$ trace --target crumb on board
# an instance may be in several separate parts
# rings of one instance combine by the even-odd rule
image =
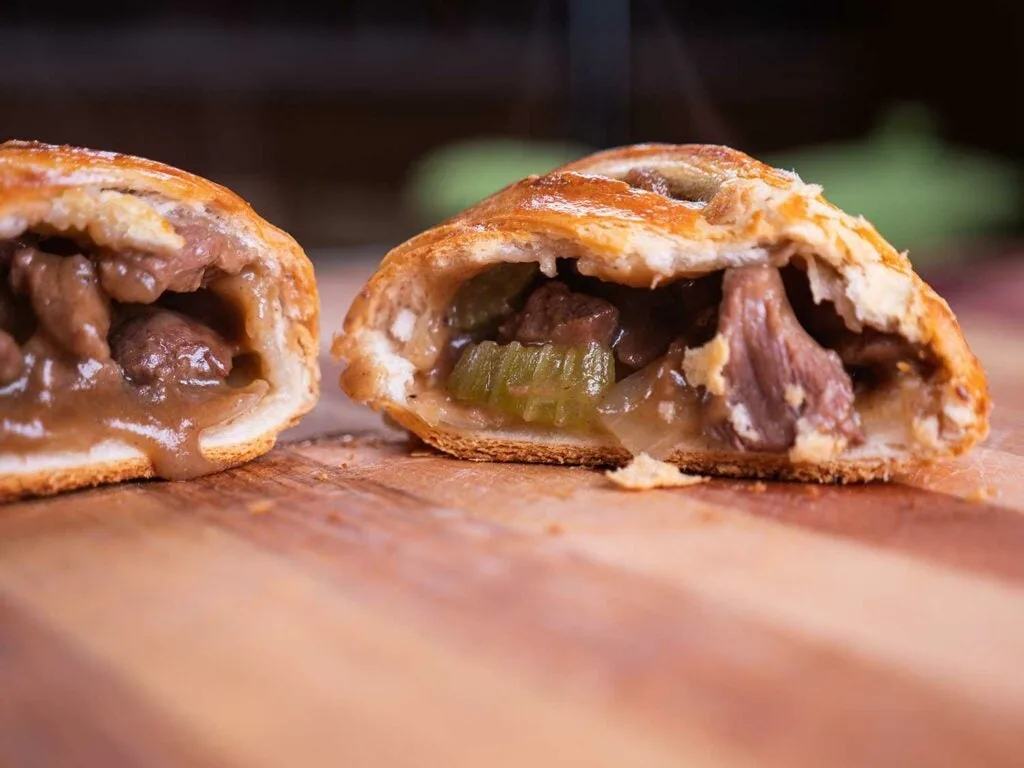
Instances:
[[[317,470],[314,474],[314,478],[320,481],[326,481],[330,479],[329,474],[323,470]]]
[[[612,482],[622,488],[630,490],[648,490],[658,488],[683,487],[704,483],[709,479],[703,476],[686,474],[674,465],[655,459],[645,453],[640,453],[632,459],[628,465],[604,473]]]
[[[553,498],[564,500],[570,499],[574,496],[576,489],[569,487],[555,487],[545,489],[544,497]]]
[[[702,508],[695,511],[694,516],[695,523],[704,524],[710,524],[719,521],[720,517],[716,512],[711,509]]]
[[[984,503],[998,497],[998,488],[991,486],[978,485],[969,493],[965,497],[967,501],[978,503]]]
[[[247,506],[249,513],[253,515],[260,515],[268,513],[273,510],[274,504],[271,500],[262,500],[249,503]]]
[[[767,490],[767,484],[762,481],[757,481],[751,486],[750,490],[754,493],[759,494],[764,494]]]
[[[804,494],[809,497],[817,499],[821,496],[821,490],[819,486],[815,485],[806,485],[804,488]]]

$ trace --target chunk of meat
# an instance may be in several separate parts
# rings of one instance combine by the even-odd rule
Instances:
[[[635,370],[643,367],[664,353],[668,346],[679,333],[678,319],[673,317],[663,308],[645,301],[640,297],[618,304],[620,320],[620,330],[614,349],[617,361]]]
[[[679,281],[671,286],[683,311],[684,320],[680,334],[685,340],[688,346],[697,346],[710,340],[715,334],[718,312],[722,297],[722,278],[720,272],[696,279]]]
[[[820,346],[801,326],[790,305],[778,269],[766,266],[754,266],[726,270],[723,282],[723,299],[719,313],[718,331],[725,339],[729,349],[729,357],[723,371],[725,394],[714,397],[707,412],[707,428],[710,433],[741,449],[772,452],[785,451],[794,445],[799,420],[817,432],[856,441],[861,439],[857,416],[853,408],[854,397],[852,383],[837,354]]]
[[[143,313],[121,324],[111,336],[112,354],[128,378],[139,386],[173,383],[184,386],[209,386],[221,383],[231,371],[232,355],[230,347],[221,337],[208,327],[183,315],[165,309],[155,309]]]
[[[155,301],[178,275],[177,267],[173,265],[174,255],[141,252],[128,250],[114,251],[104,250],[97,253],[95,257],[103,287],[110,296],[119,302],[148,304]],[[190,266],[185,269],[185,275],[190,275],[195,271]]]
[[[25,244],[16,239],[0,241],[0,276],[4,275],[8,270],[15,252],[25,247]]]
[[[14,295],[9,284],[9,270],[3,260],[2,250],[0,250],[0,330],[15,335],[28,318],[29,312],[26,307],[22,306],[24,302]]]
[[[85,359],[75,356],[46,333],[36,333],[21,346],[23,368],[21,376],[25,379],[24,395],[29,401],[52,406],[63,392],[94,390],[118,391],[123,381],[119,368],[112,360],[101,361],[94,359]]]
[[[26,296],[16,295],[11,288],[10,270],[15,253],[28,247],[34,247],[38,238],[29,234],[18,238],[0,242],[0,331],[6,332],[19,344],[25,343],[35,332],[37,324],[30,302]]]
[[[189,293],[181,293],[167,292],[161,298],[159,304],[162,308],[181,313],[211,329],[227,341],[231,342],[246,337],[245,320],[237,303],[228,298],[223,298],[208,287]]]
[[[616,368],[617,375],[626,374],[642,367],[664,353],[671,341],[680,334],[681,311],[683,307],[673,286],[653,290],[626,286],[602,281],[595,278],[572,274],[570,278],[573,291],[579,294],[597,297],[608,302],[618,310],[618,329],[613,338],[613,347],[616,359],[621,365]]]
[[[120,302],[150,304],[157,300],[164,291],[191,292],[201,287],[209,271],[214,269],[233,274],[241,270],[250,257],[249,249],[238,238],[220,231],[207,219],[185,210],[180,210],[167,215],[178,234],[184,238],[185,246],[180,253],[155,253],[125,250],[120,251],[102,250],[95,255],[103,287],[112,298]]]
[[[847,332],[831,345],[845,364],[852,366],[893,366],[900,361],[910,361],[919,359],[920,355],[919,349],[897,334],[888,334],[866,327],[861,333]]]
[[[692,346],[700,346],[714,335],[721,290],[720,274],[689,280],[682,280],[654,289],[632,287],[604,281],[579,274],[571,262],[560,266],[560,275],[572,291],[604,299],[619,311],[619,329],[614,339],[614,350],[617,362],[616,375],[621,377],[641,368],[664,354],[672,341],[682,336]]]
[[[626,183],[635,188],[641,189],[659,194],[666,197],[671,197],[671,192],[669,182],[665,176],[655,169],[651,168],[636,168],[629,171],[623,179]]]
[[[6,385],[20,377],[23,369],[23,360],[20,347],[12,336],[0,329],[0,386]]]
[[[791,265],[781,270],[786,291],[797,318],[801,324],[816,341],[827,348],[835,350],[845,365],[853,367],[894,369],[899,361],[922,361],[927,353],[922,346],[911,343],[896,333],[887,333],[866,326],[860,333],[849,329],[831,301],[814,302],[807,277],[804,271]]]
[[[523,308],[502,325],[500,332],[503,339],[509,341],[514,340],[526,345],[550,343],[568,346],[584,345],[592,342],[611,347],[618,327],[619,313],[614,305],[603,299],[570,291],[563,282],[553,280],[542,285],[531,294]]]
[[[110,312],[107,299],[100,286],[93,263],[82,255],[58,256],[27,247],[16,251],[10,269],[10,284],[14,291],[28,297],[39,324],[46,333],[73,356],[103,361],[109,359],[109,349],[106,339],[110,326]]]
[[[618,361],[629,368],[639,369],[663,355],[674,340],[681,337],[691,346],[698,346],[709,340],[714,334],[718,306],[720,299],[720,281],[713,277],[694,280],[682,280],[665,287],[654,290],[616,286],[606,296],[619,310],[619,332],[614,349]]]
[[[681,336],[689,337],[691,328],[698,324],[703,309],[707,307],[714,311],[716,305],[708,303],[700,281],[682,281],[654,290],[613,285],[606,297],[619,309],[619,331],[614,348],[617,361],[630,369],[638,370],[664,354],[672,341]]]

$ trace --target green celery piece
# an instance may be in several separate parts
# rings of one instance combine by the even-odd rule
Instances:
[[[502,318],[514,309],[513,303],[531,284],[539,272],[539,265],[533,262],[525,263],[504,263],[489,268],[467,281],[458,291],[451,309],[450,321],[458,330],[469,331],[484,327]]]
[[[614,360],[611,350],[596,344],[567,347],[548,344],[541,346],[524,346],[517,342],[502,346],[490,340],[464,349],[449,379],[449,391],[455,400],[484,406],[518,417],[527,422],[555,426],[584,426],[595,420],[597,404],[614,382]]]
[[[489,345],[498,346],[492,342],[466,346],[449,378],[449,391],[456,400],[485,403],[491,391],[494,375],[493,356]]]

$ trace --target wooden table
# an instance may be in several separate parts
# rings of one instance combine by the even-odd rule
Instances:
[[[337,393],[334,366],[326,363],[323,403],[283,446],[248,466],[190,483],[136,483],[0,508],[0,766],[727,766],[1024,766],[1024,325],[988,312],[984,300],[961,308],[967,333],[990,370],[997,407],[992,439],[970,456],[886,485],[843,488],[719,481],[687,489],[634,494],[613,489],[599,473],[582,469],[464,463],[410,447]],[[321,274],[328,338],[368,266]]]

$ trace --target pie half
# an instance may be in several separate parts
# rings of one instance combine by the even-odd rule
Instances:
[[[311,264],[294,240],[256,215],[248,204],[221,186],[174,168],[131,156],[26,142],[0,144],[0,500],[146,476],[189,478],[245,461],[268,451],[279,433],[312,407],[318,394],[317,335],[318,300]]]
[[[466,459],[605,465],[625,463],[631,455],[647,454],[690,470],[721,475],[843,481],[887,478],[903,467],[965,452],[987,434],[990,405],[985,374],[969,348],[949,307],[866,220],[846,214],[823,199],[821,188],[723,146],[638,145],[597,153],[542,176],[528,177],[391,251],[354,302],[332,349],[347,365],[340,384],[351,397],[383,412],[431,445]]]

